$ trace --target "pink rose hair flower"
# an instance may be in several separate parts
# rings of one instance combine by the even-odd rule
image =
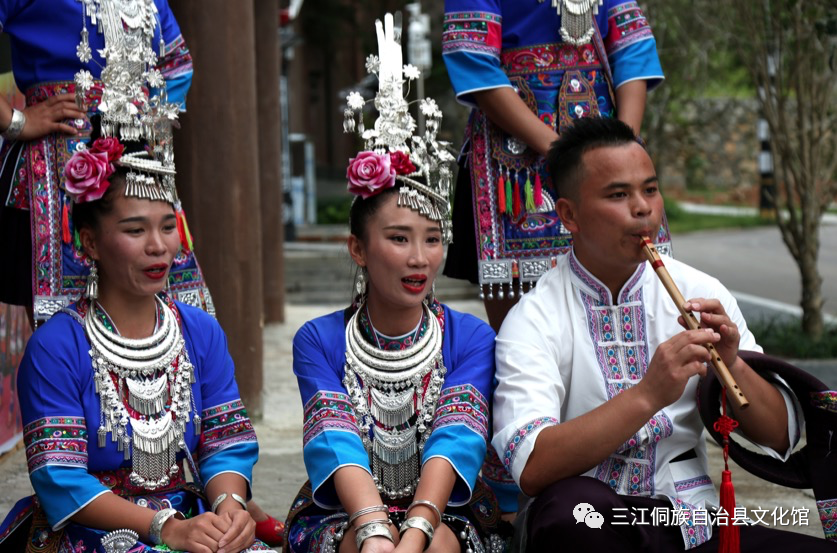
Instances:
[[[396,173],[389,154],[378,154],[372,151],[362,151],[356,157],[351,159],[347,171],[348,189],[350,193],[361,196],[366,199],[394,186]]]
[[[113,173],[114,169],[108,158],[108,153],[103,151],[84,150],[75,153],[68,162],[64,169],[65,183],[64,188],[76,203],[82,203],[101,199],[110,184],[108,177]]]
[[[416,167],[405,152],[401,151],[390,152],[391,163],[397,175],[408,175],[417,171]]]

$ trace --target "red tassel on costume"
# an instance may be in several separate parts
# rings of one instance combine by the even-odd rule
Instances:
[[[193,242],[182,208],[176,212],[176,224],[182,247],[187,253],[193,250]]]
[[[505,213],[506,209],[505,183],[505,181],[502,172],[498,182],[498,202],[500,213]]]
[[[541,179],[539,173],[536,173],[534,188],[534,201],[536,206],[538,207],[542,206],[543,202],[542,187]]]
[[[519,216],[521,211],[520,188],[520,184],[516,179],[514,184],[513,199],[513,216],[517,219]]]
[[[719,525],[719,553],[740,553],[740,528],[733,524],[733,517],[736,506],[734,488],[731,478],[731,472],[728,466],[729,436],[739,423],[726,415],[726,390],[722,389],[721,395],[722,415],[713,425],[714,429],[721,434],[723,441],[724,471],[722,473],[722,481],[720,487],[720,508],[726,512],[729,518],[726,526]]]
[[[62,210],[62,239],[64,243],[69,244],[72,242],[72,236],[70,232],[69,225],[69,219],[68,206],[64,202]]]

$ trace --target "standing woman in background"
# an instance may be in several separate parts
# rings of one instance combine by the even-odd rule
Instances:
[[[26,110],[13,110],[6,100],[0,97],[0,128],[4,140],[0,156],[0,233],[10,262],[0,276],[0,302],[27,306],[35,324],[45,321],[55,312],[80,297],[89,270],[77,239],[70,211],[70,201],[61,187],[62,170],[80,142],[88,142],[91,128],[88,118],[97,112],[103,95],[103,72],[114,59],[104,59],[101,52],[107,46],[112,53],[126,49],[141,57],[127,70],[138,94],[132,99],[142,112],[152,96],[164,90],[169,103],[183,110],[192,75],[192,58],[166,0],[83,1],[77,0],[0,0],[0,27],[10,38],[14,80],[26,98]],[[177,255],[170,274],[170,289],[177,299],[213,313],[214,309],[194,254],[187,248]],[[179,202],[175,207],[182,219]]]
[[[571,235],[562,225],[554,209],[555,196],[548,179],[544,158],[549,146],[574,119],[597,115],[620,118],[639,134],[645,108],[646,93],[664,79],[653,35],[639,4],[633,0],[559,0],[557,9],[549,2],[521,2],[517,0],[446,0],[443,33],[443,55],[458,101],[473,109],[469,120],[454,201],[453,227],[456,240],[449,251],[443,274],[479,284],[490,324],[498,332],[506,313],[571,244]],[[665,220],[657,237],[658,247],[667,253],[670,240]]]

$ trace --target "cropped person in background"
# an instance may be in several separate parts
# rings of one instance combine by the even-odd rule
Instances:
[[[648,92],[664,79],[651,29],[638,3],[632,0],[560,0],[558,10],[549,2],[522,2],[515,0],[446,0],[443,33],[443,55],[458,101],[473,109],[468,124],[455,194],[453,222],[456,239],[448,252],[444,275],[479,283],[490,325],[498,332],[508,309],[571,247],[571,236],[555,212],[555,193],[546,170],[545,156],[550,144],[576,119],[593,116],[615,117],[625,122],[639,135]],[[664,218],[657,240],[663,250],[670,239]]]

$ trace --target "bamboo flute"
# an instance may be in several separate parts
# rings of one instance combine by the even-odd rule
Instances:
[[[642,236],[643,252],[676,305],[687,325],[692,330],[702,328],[694,314],[683,307],[686,301],[671,277],[653,243],[648,237]],[[711,362],[719,379],[727,391],[734,405],[739,409],[746,409],[750,404],[738,386],[726,365],[712,343],[703,344],[711,354]]]

